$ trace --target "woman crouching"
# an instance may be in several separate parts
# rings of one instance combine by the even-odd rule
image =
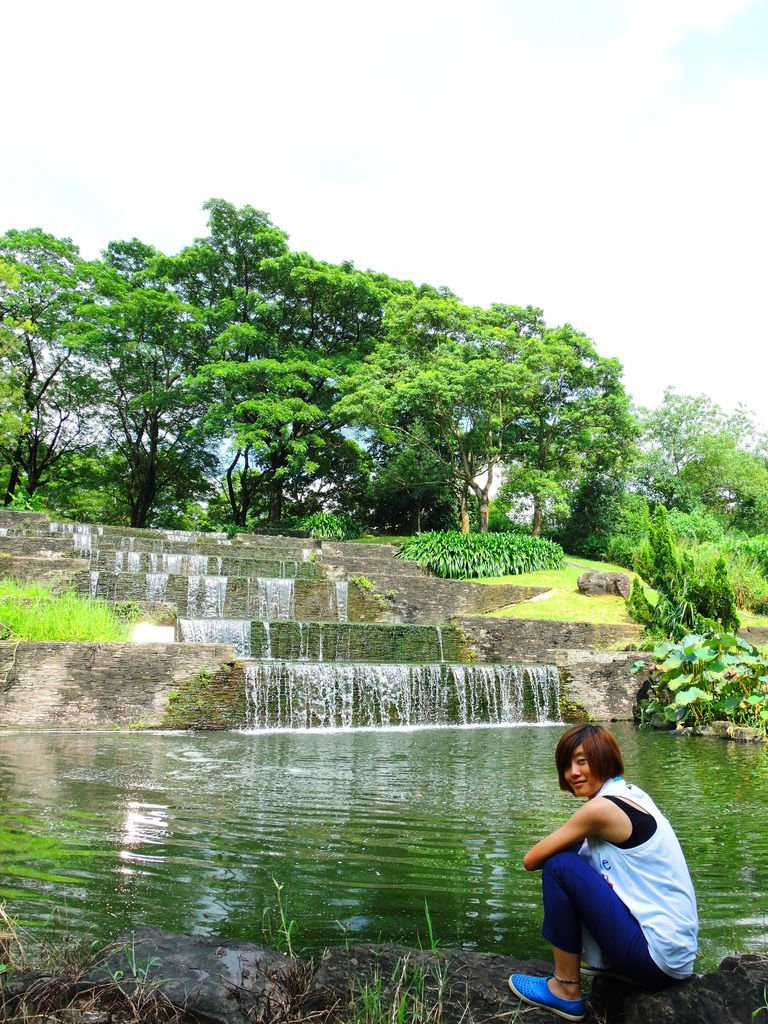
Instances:
[[[524,863],[526,870],[543,870],[544,938],[553,945],[554,973],[550,979],[515,974],[508,980],[512,991],[528,1004],[549,1010],[566,1020],[581,1021],[585,1014],[579,973],[620,977],[654,992],[691,975],[696,954],[698,922],[695,895],[685,859],[671,825],[644,791],[624,781],[622,756],[614,737],[602,726],[584,725],[569,729],[560,737],[555,756],[561,789],[587,800],[569,820],[526,852]]]

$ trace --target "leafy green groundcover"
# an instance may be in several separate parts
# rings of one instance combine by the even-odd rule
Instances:
[[[416,562],[442,578],[463,579],[511,575],[542,570],[562,568],[564,561],[563,549],[554,542],[527,534],[509,533],[479,533],[463,534],[456,531],[422,533],[406,539],[397,551],[397,557]]]
[[[352,540],[360,536],[360,528],[351,518],[341,513],[318,512],[305,517],[302,524],[312,538],[324,540]]]
[[[716,720],[724,720],[765,730],[768,725],[768,649],[755,647],[733,634],[725,632],[713,632],[706,635],[690,634],[677,643],[664,642],[654,649],[655,672],[648,699],[641,704],[643,718],[647,720],[660,716],[673,723],[688,725],[704,725]],[[639,661],[638,668],[646,664]]]
[[[0,580],[0,640],[47,641],[122,642],[128,639],[132,624],[118,617],[107,603],[82,597],[72,592],[54,594],[50,588],[40,583],[24,583],[8,578]]]

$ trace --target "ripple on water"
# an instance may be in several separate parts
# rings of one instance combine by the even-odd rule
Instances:
[[[350,731],[306,734],[20,734],[0,736],[0,899],[26,923],[59,924],[62,911],[71,930],[109,932],[144,924],[259,941],[275,926],[277,879],[290,917],[299,920],[298,945],[315,950],[342,940],[417,939],[426,935],[425,898],[435,934],[442,944],[521,955],[542,954],[538,876],[524,873],[519,862],[526,848],[573,809],[573,800],[558,790],[551,757],[559,729],[539,728]],[[768,931],[768,758],[765,750],[717,743],[682,741],[617,725],[630,779],[647,788],[673,822],[685,848],[698,893],[702,917],[701,948],[709,961],[737,947],[766,950]]]

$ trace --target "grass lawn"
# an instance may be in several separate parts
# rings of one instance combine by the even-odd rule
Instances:
[[[615,596],[589,597],[577,591],[577,578],[587,570],[627,572],[625,568],[607,563],[566,556],[566,566],[562,569],[495,578],[484,578],[477,581],[488,585],[509,584],[528,586],[546,587],[550,592],[548,596],[509,606],[491,614],[502,617],[596,623],[601,624],[629,625],[634,623],[627,613],[624,599]]]

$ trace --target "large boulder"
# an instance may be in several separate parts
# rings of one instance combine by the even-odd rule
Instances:
[[[628,574],[619,572],[588,571],[578,576],[577,587],[579,592],[588,596],[619,596],[625,599],[629,597],[631,586],[631,580]]]

